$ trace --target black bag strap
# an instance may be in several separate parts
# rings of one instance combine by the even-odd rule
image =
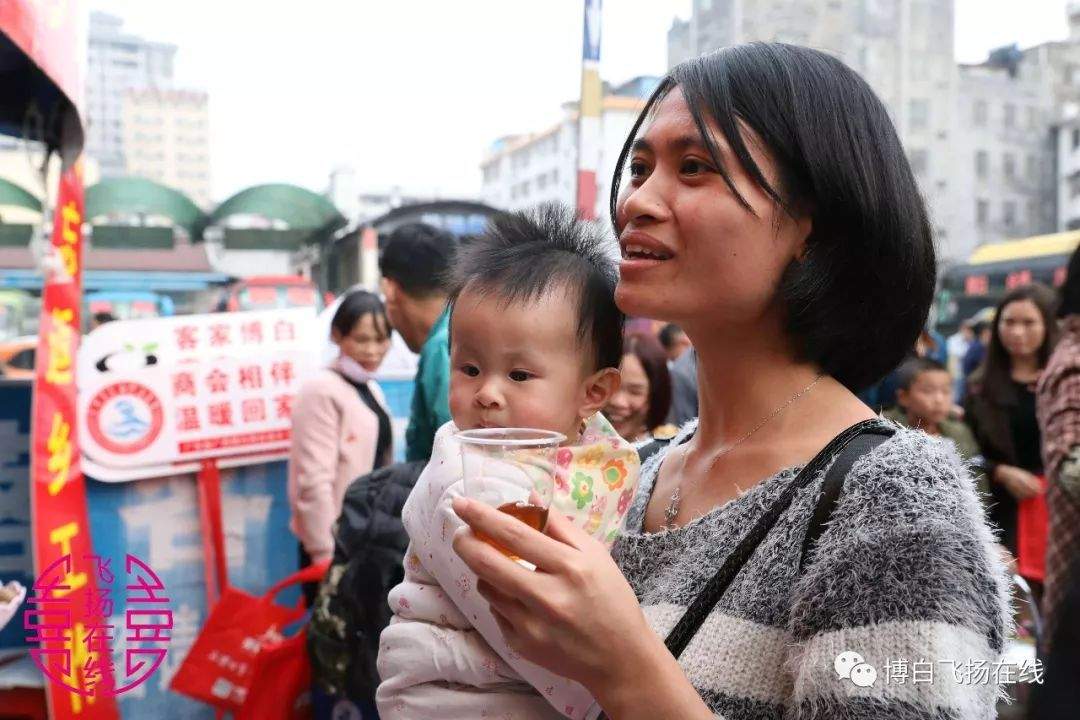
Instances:
[[[842,491],[843,483],[855,462],[889,438],[894,432],[886,426],[880,425],[875,429],[868,429],[853,439],[836,458],[828,470],[823,480],[821,495],[812,515],[802,546],[797,573],[804,567],[810,550],[824,531],[826,525],[831,517]]]
[[[836,487],[831,501],[819,502],[815,515],[816,524],[812,523],[811,530],[818,535],[831,512],[847,472],[866,447],[863,443],[852,446],[851,442],[865,433],[888,436],[894,431],[875,419],[860,422],[844,430],[826,445],[800,472],[743,538],[687,609],[665,639],[665,643],[671,653],[678,658],[694,636],[736,576],[784,511],[789,507],[796,493],[811,482],[830,462],[843,460],[844,465],[831,474],[840,479],[829,484]]]
[[[654,439],[644,445],[637,450],[640,464],[643,466],[646,461],[669,445],[673,440],[669,438],[667,439]]]

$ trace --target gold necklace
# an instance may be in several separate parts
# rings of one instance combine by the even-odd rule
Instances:
[[[818,374],[810,384],[795,394],[763,419],[751,430],[735,442],[717,451],[710,462],[704,474],[708,476],[719,459],[743,443],[764,426],[779,415],[814,387],[822,378],[824,374]],[[672,529],[680,510],[681,491],[682,482],[680,481],[676,486],[670,497],[669,503],[665,511],[665,526]],[[688,445],[682,452],[679,476],[683,475],[689,450]]]

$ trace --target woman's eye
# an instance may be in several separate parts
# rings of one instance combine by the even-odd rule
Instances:
[[[472,365],[465,365],[460,368],[462,372],[469,377],[477,377],[479,374],[479,370],[476,366]]]
[[[517,382],[523,382],[528,380],[531,376],[528,372],[519,370],[509,372],[509,377],[512,381]]]
[[[691,158],[688,158],[682,162],[681,168],[680,170],[682,174],[691,175],[698,175],[706,172],[710,170],[710,167],[705,163],[699,160]]]
[[[639,179],[644,177],[648,171],[647,166],[642,161],[632,161],[629,165],[629,175],[631,179]]]

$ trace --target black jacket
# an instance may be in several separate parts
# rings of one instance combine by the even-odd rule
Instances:
[[[391,465],[360,477],[351,484],[344,495],[342,511],[333,529],[335,544],[332,564],[319,590],[308,631],[308,645],[313,678],[326,692],[356,700],[373,701],[379,681],[376,665],[380,635],[392,616],[387,600],[388,592],[404,579],[403,560],[409,539],[401,520],[402,508],[426,463],[416,461]]]

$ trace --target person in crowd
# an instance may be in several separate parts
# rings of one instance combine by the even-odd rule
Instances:
[[[968,319],[961,322],[956,332],[949,336],[946,341],[947,362],[946,366],[953,380],[954,403],[961,403],[965,376],[962,370],[962,361],[975,337],[972,320]]]
[[[966,391],[966,380],[982,363],[986,355],[986,351],[990,344],[994,322],[994,308],[985,308],[972,318],[972,324],[973,338],[961,362],[962,375],[965,381],[965,393]]]
[[[419,355],[409,422],[406,432],[406,461],[428,460],[437,429],[450,419],[448,401],[449,367],[447,291],[445,277],[456,253],[456,240],[448,233],[423,223],[412,223],[401,226],[392,232],[380,256],[380,268],[387,310],[391,323],[411,350]]]
[[[1009,291],[997,306],[984,361],[969,378],[965,401],[965,420],[974,433],[985,461],[993,503],[989,516],[1001,532],[1001,542],[1014,556],[1017,551],[1016,539],[1018,502],[1042,493],[1040,477],[1043,473],[1040,434],[1035,411],[1035,388],[1053,349],[1057,326],[1053,317],[1054,295],[1050,289],[1040,284],[1032,284]]]
[[[449,406],[448,290],[446,276],[457,250],[455,237],[430,225],[416,223],[399,226],[389,235],[379,260],[389,322],[412,351],[420,353],[406,438],[405,460],[351,479],[334,532],[334,549],[330,568],[321,586],[307,634],[314,687],[313,702],[316,717],[354,713],[376,719],[375,694],[379,681],[376,665],[379,638],[391,617],[386,595],[402,579],[402,560],[408,541],[401,519],[402,506],[429,458],[436,430],[450,419]]]
[[[623,346],[623,353],[619,366],[621,381],[620,387],[612,395],[604,409],[604,413],[621,436],[634,443],[642,444],[652,440],[655,434],[669,440],[674,434],[674,428],[666,423],[672,399],[672,384],[664,349],[651,334],[636,332],[627,333]]]
[[[1037,385],[1037,414],[1042,434],[1043,466],[1046,472],[1049,531],[1042,610],[1043,624],[1040,652],[1047,664],[1046,694],[1041,705],[1047,712],[1033,714],[1035,718],[1065,717],[1051,712],[1054,706],[1059,712],[1080,707],[1080,692],[1075,681],[1080,675],[1080,525],[1080,252],[1078,248],[1070,260],[1057,311],[1061,324],[1062,335]]]
[[[697,366],[692,346],[684,331],[673,323],[668,323],[661,329],[658,338],[668,357],[668,367],[671,383],[671,401],[666,423],[676,427],[697,416],[698,407]]]
[[[461,446],[454,436],[460,430],[496,427],[527,427],[555,431],[568,438],[557,451],[552,510],[607,546],[616,538],[637,484],[639,460],[633,445],[620,438],[600,410],[619,384],[623,316],[614,303],[617,268],[605,249],[605,238],[591,226],[578,221],[571,209],[551,204],[530,212],[495,217],[486,231],[461,250],[451,292],[451,422],[438,431],[432,458],[406,503],[402,517],[410,537],[404,582],[389,594],[395,617],[380,642],[378,705],[382,720],[430,718],[470,720],[485,717],[557,718],[566,706],[588,707],[592,700],[583,687],[517,658],[506,645],[484,599],[472,591],[476,579],[451,549],[453,531],[461,524],[449,506],[463,492]]]
[[[691,343],[683,330],[677,325],[673,323],[667,323],[660,330],[657,337],[666,354],[669,369],[683,354],[691,349]]]
[[[933,359],[913,357],[903,362],[897,372],[897,407],[883,414],[886,418],[905,426],[921,430],[929,435],[942,437],[952,442],[965,461],[981,462],[978,445],[970,429],[962,421],[949,418],[952,407],[952,378],[945,366]],[[977,471],[976,476],[981,496],[985,496],[990,491],[984,474]]]
[[[667,423],[679,428],[688,421],[698,416],[698,380],[696,351],[691,347],[688,351],[683,353],[670,367],[672,391],[671,407],[668,415]]]
[[[612,217],[623,253],[616,299],[624,313],[679,323],[694,344],[699,361],[701,416],[643,465],[639,489],[613,553],[554,513],[542,534],[481,503],[458,497],[453,509],[472,529],[455,534],[454,549],[472,570],[508,644],[520,656],[583,684],[609,718],[762,719],[992,718],[998,691],[995,683],[959,683],[947,672],[930,684],[870,684],[870,667],[884,668],[888,658],[947,658],[991,665],[1001,656],[1010,621],[1007,579],[967,468],[947,444],[882,420],[853,394],[899,364],[925,325],[936,277],[932,235],[919,189],[884,105],[860,76],[831,55],[785,43],[735,45],[682,63],[664,77],[630,132],[612,183]],[[845,464],[830,474],[832,451],[857,434],[859,444],[844,446]],[[487,536],[538,570],[527,570],[477,537]],[[866,662],[852,681],[854,658]]]
[[[348,485],[358,476],[389,463],[392,455],[392,436],[390,416],[381,391],[373,376],[389,348],[390,324],[383,304],[375,293],[359,290],[350,293],[342,300],[331,322],[331,339],[339,348],[339,355],[330,366],[304,383],[295,400],[292,418],[292,435],[288,472],[288,494],[291,512],[290,528],[300,542],[301,566],[329,559],[334,549],[331,527],[341,510],[342,498]],[[313,600],[315,589],[314,585],[305,588],[309,601]]]

